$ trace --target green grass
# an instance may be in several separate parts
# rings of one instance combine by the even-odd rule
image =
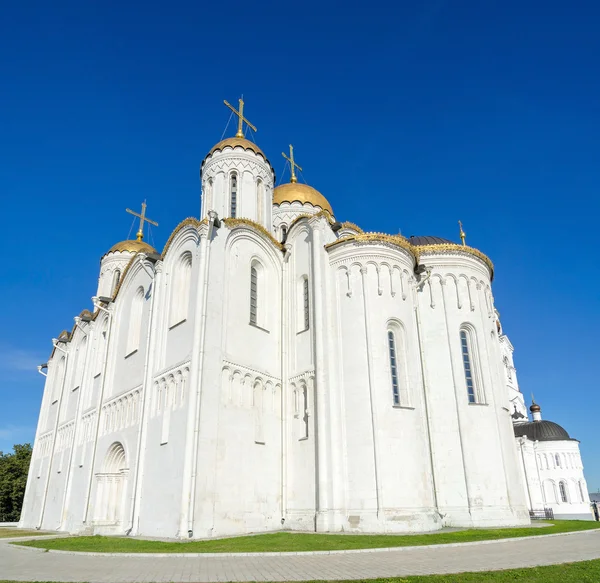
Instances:
[[[598,583],[600,579],[600,560],[572,563],[559,565],[489,572],[466,573],[445,575],[413,576],[398,578],[374,579],[365,579],[353,581],[342,581],[338,583],[470,583]],[[14,581],[0,581],[0,583],[19,583]],[[309,583],[326,583],[314,581]]]
[[[211,540],[195,541],[174,541],[170,542],[152,541],[121,537],[87,536],[27,541],[11,543],[41,548],[74,551],[148,553],[156,552],[165,553],[173,553],[266,552],[342,550],[455,543],[552,534],[587,530],[600,528],[600,523],[589,521],[573,521],[561,520],[543,528],[530,527],[493,529],[476,529],[451,532],[411,535],[369,535],[290,533],[285,532]]]
[[[24,537],[33,536],[38,536],[48,534],[48,532],[45,532],[33,530],[24,530],[12,527],[0,527],[0,538]]]

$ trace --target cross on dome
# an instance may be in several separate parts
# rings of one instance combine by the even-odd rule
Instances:
[[[239,111],[234,108],[228,101],[224,100],[224,104],[238,117],[238,128],[235,138],[244,138],[243,127],[244,121],[252,130],[256,132],[257,128],[248,120],[244,117],[243,113],[244,107],[244,103],[243,98],[239,98]]]
[[[135,212],[128,208],[126,208],[126,212],[127,212],[139,218],[140,218],[140,222],[139,229],[136,235],[136,239],[141,242],[143,239],[143,234],[144,222],[151,224],[158,227],[158,223],[152,220],[148,219],[145,215],[147,205],[145,200],[142,204],[142,210],[141,215]]]
[[[297,178],[295,172],[295,168],[298,168],[302,173],[302,169],[294,160],[293,147],[290,143],[289,147],[290,151],[290,155],[289,157],[284,153],[282,151],[282,155],[290,164],[291,170],[291,174],[290,183],[297,183]]]
[[[463,246],[466,246],[466,234],[463,229],[462,222],[459,220],[458,222],[460,231],[459,233],[462,243]]]

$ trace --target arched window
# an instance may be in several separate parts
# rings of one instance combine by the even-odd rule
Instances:
[[[507,378],[510,382],[512,379],[512,373],[508,357],[504,356],[503,361],[504,363],[507,376]]]
[[[137,290],[132,300],[130,314],[129,326],[127,340],[126,357],[139,349],[140,342],[144,298],[144,289],[140,286]]]
[[[406,372],[407,362],[405,356],[405,346],[403,329],[399,323],[391,322],[387,330],[387,342],[391,384],[392,392],[392,402],[394,406],[410,406]]]
[[[230,214],[231,218],[236,218],[237,206],[238,181],[237,173],[232,173],[230,177]]]
[[[562,503],[568,503],[567,488],[566,484],[564,481],[560,481],[559,486],[560,495]]]
[[[287,226],[284,224],[282,224],[280,228],[281,230],[281,240],[283,243],[286,239],[287,235]]]
[[[189,302],[191,282],[192,260],[192,255],[189,251],[182,254],[175,266],[173,276],[171,280],[172,287],[171,296],[170,328],[187,319],[189,306]]]
[[[268,273],[263,265],[258,258],[254,258],[251,262],[250,269],[250,288],[249,292],[250,300],[250,313],[249,324],[262,329],[268,332],[269,316],[269,296]]]
[[[471,330],[464,328],[460,330],[461,351],[467,391],[468,395],[468,402],[472,404],[484,402],[483,393],[481,389],[479,380],[476,373],[473,337]]]
[[[265,202],[264,199],[264,185],[261,179],[257,179],[257,202],[256,200],[257,207],[257,222],[262,224],[263,220]]]
[[[204,215],[206,216],[209,210],[211,210],[212,202],[213,183],[213,179],[209,178],[205,184],[204,201]]]
[[[305,383],[301,383],[302,395],[302,405],[303,409],[302,413],[303,429],[303,433],[301,439],[309,439],[309,408],[308,389]]]
[[[111,297],[115,298],[114,297],[115,293],[120,282],[121,274],[120,270],[116,269],[114,272],[113,277],[111,289]]]
[[[256,266],[252,264],[251,269],[250,296],[250,324],[257,325],[258,305],[258,271]]]
[[[265,444],[263,416],[264,402],[263,387],[260,381],[257,380],[254,384],[253,389],[253,402],[255,421],[255,443],[260,444]]]
[[[388,347],[390,364],[393,401],[393,405],[400,405],[400,396],[398,372],[397,354],[396,347],[396,342],[394,333],[392,330],[388,330]]]
[[[305,275],[300,278],[298,287],[297,304],[297,327],[298,333],[309,329],[310,320],[309,301],[309,288],[308,277]]]
[[[560,468],[561,466],[561,462],[559,454],[558,453],[554,456],[556,467]]]

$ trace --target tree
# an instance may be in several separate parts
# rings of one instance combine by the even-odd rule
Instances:
[[[14,522],[19,521],[24,497],[28,474],[32,453],[32,446],[28,443],[24,444],[18,444],[13,446],[14,452],[5,454],[0,451],[0,522]]]

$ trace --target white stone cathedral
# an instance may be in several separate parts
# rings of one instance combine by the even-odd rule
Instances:
[[[292,156],[290,183],[275,187],[275,174],[267,156],[241,133],[241,116],[237,135],[212,147],[201,164],[201,219],[187,218],[173,231],[161,253],[143,241],[143,226],[136,239],[117,243],[103,255],[93,311],[81,311],[71,332],[61,332],[41,373],[47,375],[20,526],[70,532],[196,538],[275,530],[379,532],[415,532],[451,526],[479,527],[529,524],[531,511],[552,507],[559,514],[591,518],[578,444],[560,426],[549,427],[536,410],[531,423],[515,377],[510,340],[502,333],[492,294],[493,263],[479,250],[438,238],[365,233],[356,224],[337,221],[329,201],[314,188],[297,182]]]

